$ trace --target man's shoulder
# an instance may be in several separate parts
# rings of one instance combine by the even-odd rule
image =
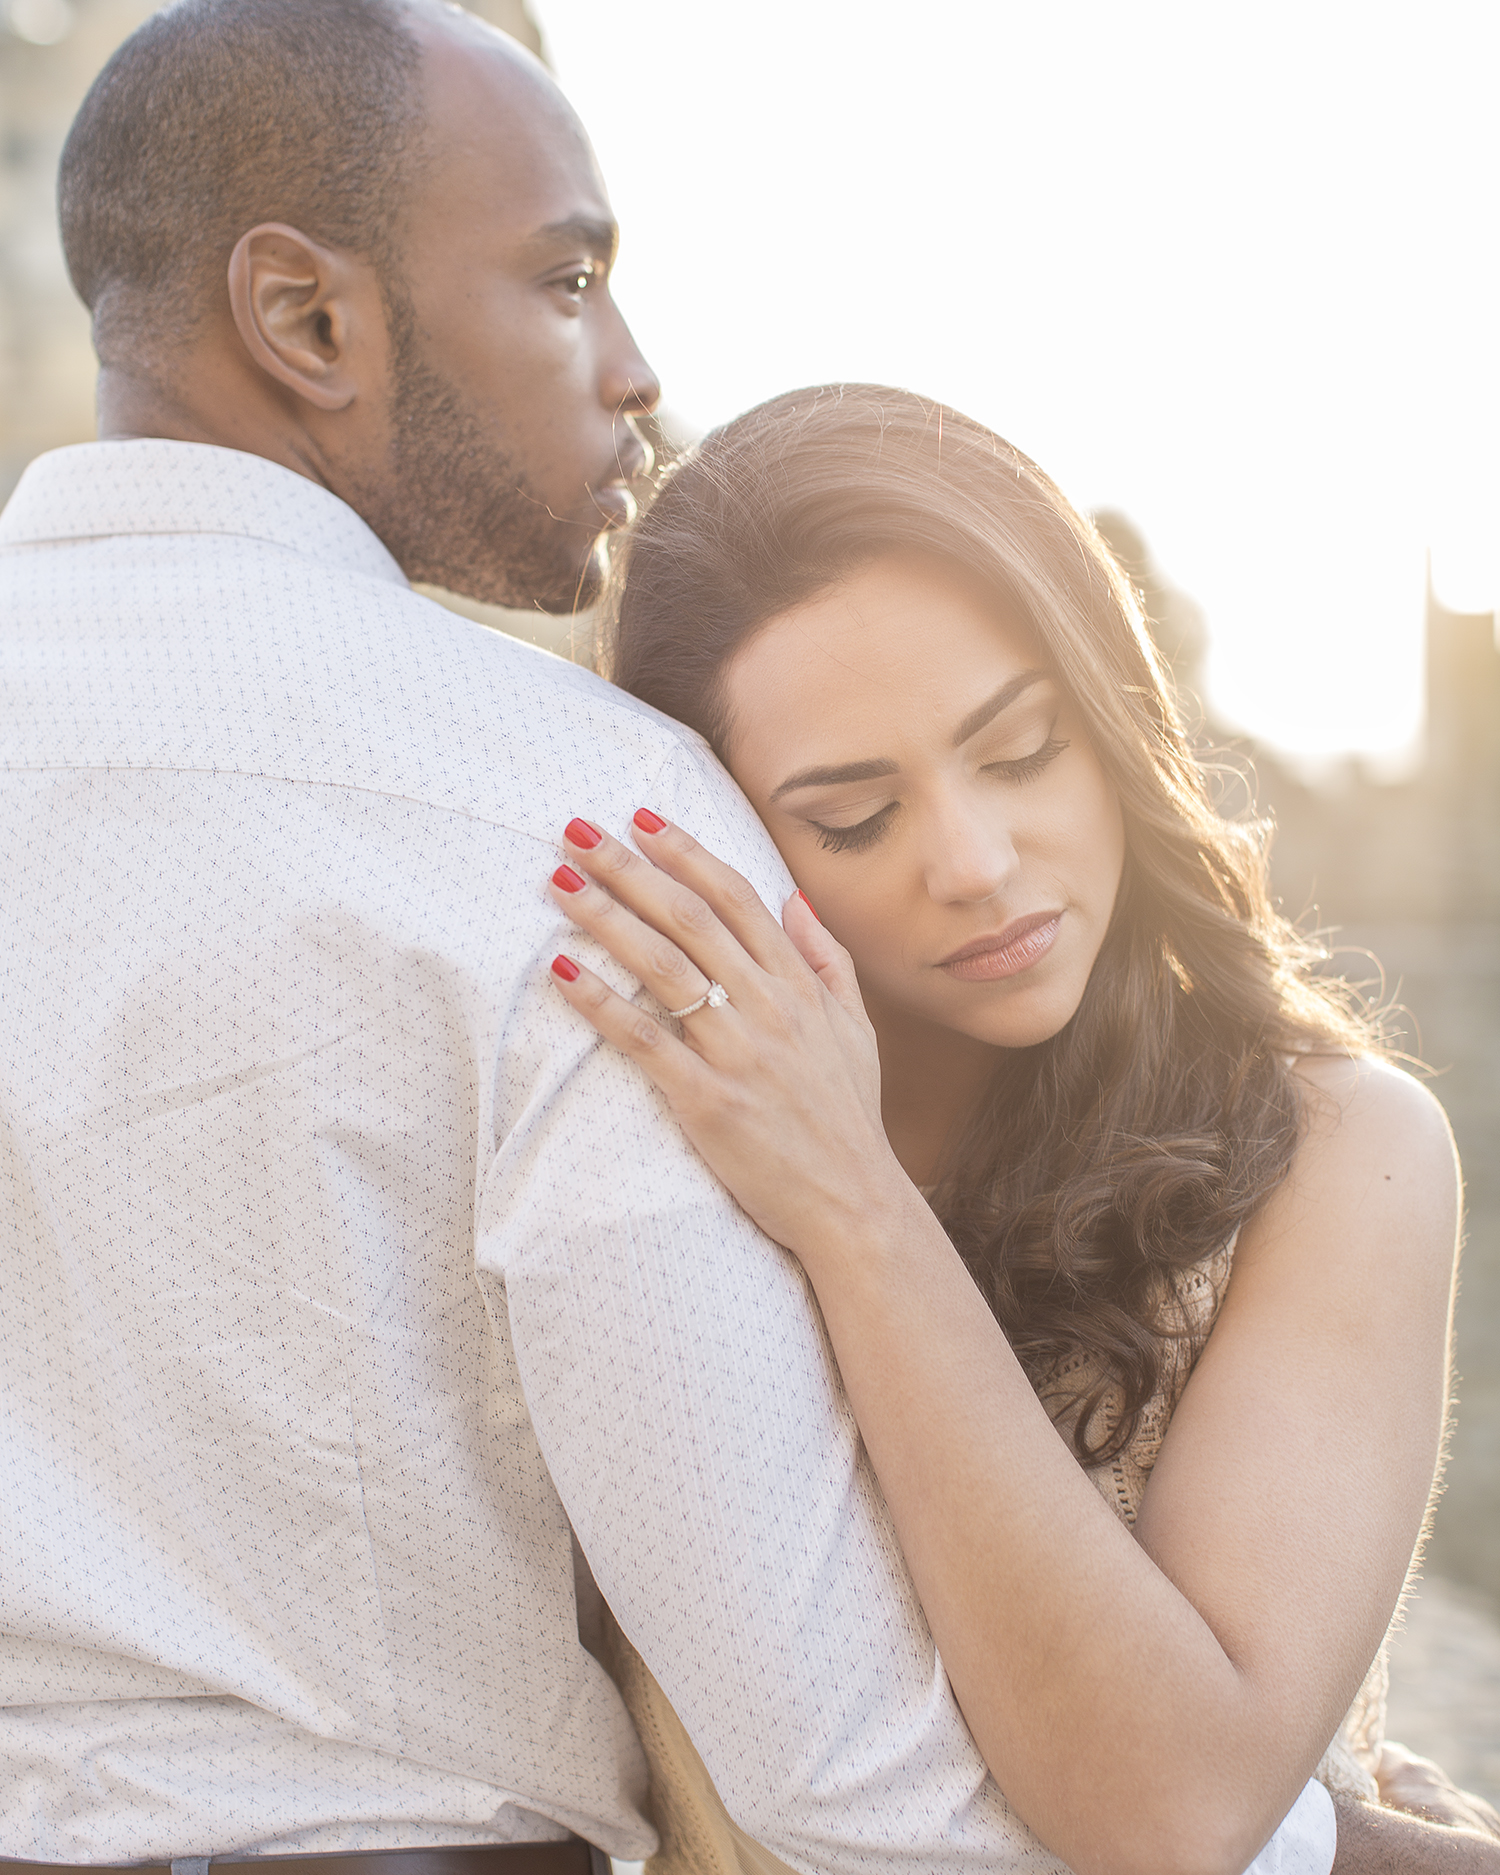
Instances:
[[[428,762],[432,775],[449,775],[483,815],[554,847],[567,820],[579,814],[623,835],[635,810],[645,805],[685,825],[770,894],[786,892],[781,861],[757,816],[701,736],[582,666],[451,613],[416,594],[406,593],[395,643],[409,648],[388,665],[400,697],[384,707],[411,739],[406,752]]]
[[[7,697],[0,719],[0,762],[13,767],[168,767],[377,791],[488,820],[551,842],[573,812],[622,822],[653,798],[669,814],[692,813],[714,834],[724,829],[750,862],[764,850],[764,835],[700,737],[581,667],[450,612],[407,586],[372,558],[361,564],[285,538],[206,531],[118,533],[19,543],[0,555],[0,596]]]
[[[338,689],[361,705],[396,738],[395,760],[419,763],[445,799],[455,787],[485,813],[518,827],[544,825],[555,839],[560,806],[565,820],[576,808],[559,798],[558,789],[602,791],[608,796],[661,781],[676,788],[688,774],[705,792],[738,799],[738,792],[699,736],[579,664],[457,615],[419,594],[383,588],[359,609],[359,654],[340,661]]]

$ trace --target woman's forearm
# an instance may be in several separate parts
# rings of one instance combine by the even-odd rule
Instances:
[[[1207,1625],[1103,1502],[1052,1425],[964,1266],[927,1208],[908,1186],[855,1226],[803,1250],[854,1409],[955,1692],[979,1747],[1011,1802],[1054,1850],[1080,1870],[1242,1869],[1285,1812],[1310,1769],[1308,1753],[1272,1768],[1258,1746],[1277,1726],[1273,1703],[1234,1665]]]

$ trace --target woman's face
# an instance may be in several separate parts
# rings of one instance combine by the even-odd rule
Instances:
[[[1071,703],[1046,668],[1035,641],[974,588],[937,563],[901,554],[876,560],[763,628],[735,657],[726,674],[730,766],[822,920],[853,955],[872,1015],[898,1011],[1001,1047],[1030,1046],[1059,1032],[1078,1007],[1111,916],[1125,855],[1121,810]]]

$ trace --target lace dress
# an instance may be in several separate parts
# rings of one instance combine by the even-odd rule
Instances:
[[[651,1810],[662,1846],[646,1866],[647,1875],[795,1875],[789,1867],[741,1831],[728,1815],[678,1716],[641,1658],[606,1612],[602,1659],[619,1686],[641,1736],[651,1769]],[[1192,1347],[1201,1347],[1217,1315],[1228,1284],[1234,1247],[1233,1240],[1182,1278],[1178,1301],[1183,1340],[1172,1342],[1159,1388],[1143,1411],[1133,1438],[1115,1460],[1088,1473],[1117,1516],[1133,1527],[1168,1424],[1190,1376]],[[1374,1769],[1383,1739],[1387,1677],[1384,1645],[1315,1774],[1331,1791],[1376,1800]],[[1080,1380],[1089,1392],[1088,1359],[1079,1355],[1059,1364],[1037,1390],[1059,1428],[1067,1433]],[[1106,1391],[1096,1409],[1095,1432],[1100,1434],[1120,1412],[1119,1394]],[[1017,1867],[1030,1866],[1019,1841]],[[1034,1866],[1057,1866],[1046,1856]]]

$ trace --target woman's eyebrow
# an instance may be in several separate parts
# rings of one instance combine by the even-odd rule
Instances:
[[[873,779],[897,773],[897,764],[892,760],[881,758],[833,766],[814,767],[799,772],[781,783],[770,796],[770,800],[775,801],[787,793],[806,788]]]
[[[1045,671],[1034,669],[1021,672],[1001,686],[985,701],[980,704],[960,722],[952,738],[952,746],[957,749],[984,727],[1028,689],[1049,675]]]

